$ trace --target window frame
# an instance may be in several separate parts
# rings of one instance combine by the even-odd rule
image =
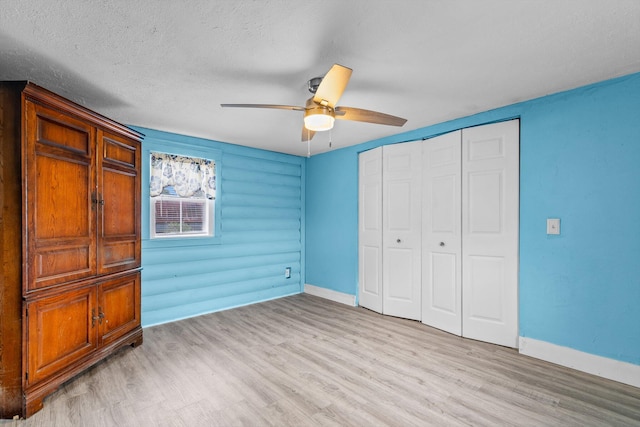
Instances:
[[[222,151],[218,149],[209,149],[177,141],[171,141],[156,139],[145,140],[143,144],[142,187],[142,248],[166,248],[188,246],[197,246],[216,245],[222,243],[221,217],[221,200],[223,192],[222,185]],[[212,215],[213,223],[213,236],[170,236],[151,238],[151,212],[152,204],[150,195],[151,153],[156,152],[181,156],[213,160],[216,164],[216,195],[213,205]]]
[[[190,238],[213,237],[215,232],[213,225],[216,223],[213,219],[215,207],[215,199],[209,199],[201,197],[193,197],[169,196],[162,195],[158,196],[150,197],[150,239],[185,238]],[[204,221],[203,231],[193,232],[187,232],[181,231],[177,233],[158,233],[156,226],[158,222],[155,208],[158,202],[178,202],[180,206],[179,210],[181,219],[179,221],[181,229],[184,223],[182,216],[183,211],[182,206],[185,201],[193,203],[203,204],[205,212],[203,216],[203,223]]]

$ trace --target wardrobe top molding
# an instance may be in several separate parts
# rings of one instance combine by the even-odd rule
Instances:
[[[23,91],[24,99],[42,104],[59,111],[64,110],[67,114],[71,113],[86,121],[90,122],[99,127],[109,131],[119,133],[130,138],[142,141],[145,135],[125,125],[117,122],[52,92],[30,81],[12,81],[4,83],[10,83],[19,86],[24,86]]]

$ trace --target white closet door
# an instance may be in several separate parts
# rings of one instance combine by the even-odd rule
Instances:
[[[462,134],[462,209],[463,336],[511,347],[517,347],[518,328],[518,244],[519,186],[519,120],[463,129]]]
[[[422,322],[429,325],[457,335],[462,335],[461,248],[461,130],[424,141],[423,145],[422,224],[422,281],[423,285],[422,304]]]
[[[420,320],[421,314],[421,166],[422,141],[383,146],[383,270],[383,313],[404,318]]]
[[[358,204],[359,226],[359,305],[378,312],[382,314],[382,147],[359,154],[359,200]]]

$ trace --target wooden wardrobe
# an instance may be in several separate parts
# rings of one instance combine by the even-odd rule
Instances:
[[[41,409],[43,399],[70,378],[122,347],[142,344],[142,331],[140,321],[140,277],[141,255],[140,226],[140,196],[141,134],[29,82],[1,82],[0,87],[0,199],[2,206],[0,225],[0,386],[0,414],[1,418],[26,417]]]

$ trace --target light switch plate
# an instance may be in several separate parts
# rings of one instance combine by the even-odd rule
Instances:
[[[547,234],[550,235],[559,235],[560,233],[560,219],[556,218],[547,218]]]

